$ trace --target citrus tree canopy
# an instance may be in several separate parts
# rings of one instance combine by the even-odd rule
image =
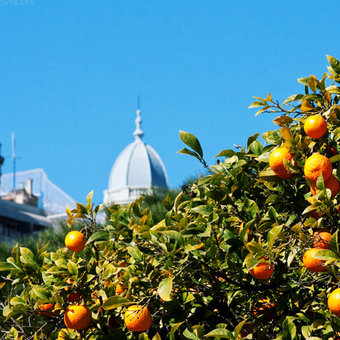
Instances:
[[[339,188],[340,90],[340,63],[334,57],[328,57],[330,65],[320,80],[313,75],[298,80],[304,86],[303,93],[289,96],[282,104],[273,100],[270,94],[265,98],[257,98],[251,106],[259,109],[258,113],[275,113],[276,129],[249,138],[246,147],[237,151],[225,149],[216,156],[224,160],[210,167],[204,158],[203,150],[197,138],[188,132],[180,131],[180,137],[186,147],[179,152],[197,158],[210,172],[183,189],[174,199],[168,195],[163,201],[164,211],[162,218],[155,219],[150,210],[141,208],[143,197],[128,206],[113,206],[109,208],[109,218],[103,226],[97,226],[95,219],[100,207],[94,207],[91,192],[85,205],[78,203],[73,210],[67,209],[69,229],[73,229],[74,223],[82,223],[81,234],[73,233],[66,240],[66,246],[49,253],[45,247],[33,251],[27,248],[16,246],[7,260],[0,263],[1,278],[0,282],[1,294],[0,339],[218,339],[338,339],[340,334],[339,249]]]

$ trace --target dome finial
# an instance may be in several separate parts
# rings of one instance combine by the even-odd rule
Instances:
[[[142,138],[144,134],[142,130],[141,129],[141,124],[142,120],[140,116],[141,111],[140,108],[140,96],[138,96],[137,103],[137,107],[136,114],[137,116],[135,121],[136,125],[136,129],[133,134],[137,140]]]

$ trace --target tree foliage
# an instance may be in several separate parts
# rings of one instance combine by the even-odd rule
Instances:
[[[155,220],[151,210],[142,207],[143,197],[126,207],[116,205],[109,208],[110,218],[103,226],[97,226],[95,217],[100,208],[93,206],[91,192],[85,205],[78,203],[74,210],[67,209],[69,228],[79,221],[88,240],[85,250],[76,254],[64,248],[51,252],[39,248],[33,252],[29,248],[15,246],[8,260],[0,263],[2,289],[9,289],[3,305],[0,333],[3,339],[55,339],[63,326],[63,315],[69,303],[68,296],[72,291],[80,294],[82,303],[92,310],[92,324],[84,331],[65,331],[65,338],[80,339],[234,339],[243,337],[249,339],[336,339],[340,332],[340,320],[327,309],[327,296],[338,286],[340,259],[338,236],[339,220],[338,197],[332,198],[321,175],[316,184],[319,190],[313,197],[310,192],[310,182],[306,181],[303,170],[305,160],[316,151],[331,159],[335,176],[339,178],[340,122],[339,100],[340,64],[334,57],[328,57],[330,64],[329,71],[319,80],[314,76],[298,79],[304,86],[304,93],[289,96],[282,104],[273,100],[270,94],[265,98],[258,98],[250,107],[260,107],[260,112],[272,112],[280,115],[273,121],[279,128],[262,134],[263,141],[258,140],[259,134],[249,137],[246,147],[239,151],[223,150],[216,157],[225,157],[225,161],[209,167],[211,173],[197,180],[173,199],[169,195],[163,200],[164,216]],[[325,261],[326,271],[318,273],[309,272],[302,263],[303,253],[313,246],[314,231],[326,228],[332,233],[330,248],[319,252],[318,259]],[[131,304],[146,305],[153,315],[153,324],[147,332],[138,334],[127,330],[123,322],[124,311]],[[285,161],[285,167],[294,175],[286,179],[278,178],[268,165],[269,154],[278,146],[285,146],[294,154],[295,164]],[[305,135],[303,128],[304,119],[313,114],[320,114],[327,120],[328,132],[322,139],[314,140]],[[187,146],[179,152],[194,156],[207,168],[201,145],[194,135],[181,131],[181,139]],[[254,278],[249,272],[264,260],[274,267],[273,275],[264,280]],[[39,307],[45,303],[54,303],[54,316],[39,315]],[[115,291],[119,285],[123,292]]]

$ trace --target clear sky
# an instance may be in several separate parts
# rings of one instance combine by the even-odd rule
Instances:
[[[122,149],[133,140],[133,135],[137,95],[141,95],[144,140],[158,152],[166,167],[171,187],[177,188],[188,178],[199,175],[203,169],[196,159],[175,153],[183,147],[179,137],[179,130],[189,131],[199,138],[208,164],[215,164],[214,156],[224,149],[233,148],[233,144],[245,145],[248,135],[275,128],[270,115],[254,117],[255,111],[248,109],[253,96],[266,96],[269,91],[275,99],[283,100],[291,94],[303,91],[303,87],[297,83],[296,78],[313,74],[320,78],[327,69],[326,53],[340,59],[340,47],[338,35],[339,0],[330,1],[178,0],[0,0],[0,141],[3,155],[7,156],[3,169],[3,173],[12,172],[11,151],[11,131],[16,134],[17,171],[43,167],[51,180],[77,201],[83,202],[88,192],[94,189],[96,203],[100,202],[114,161]]]

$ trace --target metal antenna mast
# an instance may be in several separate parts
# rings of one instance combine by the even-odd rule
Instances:
[[[12,153],[13,169],[13,191],[15,190],[16,180],[16,163],[15,146],[15,136],[13,131],[12,133]]]
[[[2,170],[2,166],[4,162],[5,159],[4,158],[1,154],[1,146],[2,146],[0,142],[0,190],[1,188],[1,182]],[[1,194],[1,189],[0,192]]]

